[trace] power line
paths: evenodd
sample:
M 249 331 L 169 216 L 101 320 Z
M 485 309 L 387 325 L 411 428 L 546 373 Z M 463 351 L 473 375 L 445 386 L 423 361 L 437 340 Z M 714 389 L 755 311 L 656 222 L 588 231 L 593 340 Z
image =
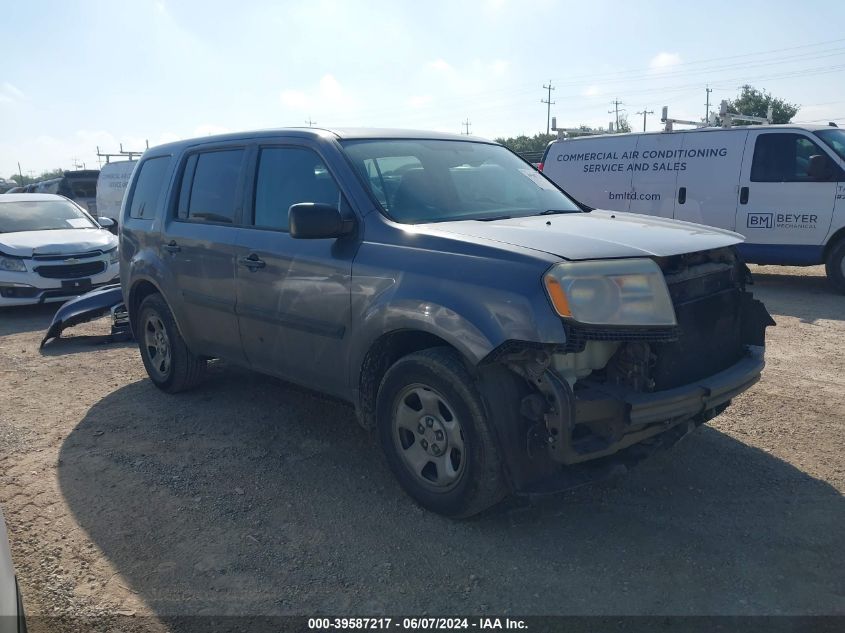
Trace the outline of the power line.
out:
M 556 102 L 551 101 L 551 91 L 555 89 L 552 84 L 550 79 L 549 86 L 543 85 L 543 88 L 548 90 L 548 96 L 546 100 L 541 99 L 541 103 L 547 104 L 547 136 L 550 132 L 550 106 Z
M 643 132 L 647 131 L 646 130 L 646 123 L 647 115 L 652 114 L 655 112 L 645 109 L 642 111 L 640 111 L 635 114 L 642 114 L 643 116 Z M 618 128 L 618 123 L 617 126 Z

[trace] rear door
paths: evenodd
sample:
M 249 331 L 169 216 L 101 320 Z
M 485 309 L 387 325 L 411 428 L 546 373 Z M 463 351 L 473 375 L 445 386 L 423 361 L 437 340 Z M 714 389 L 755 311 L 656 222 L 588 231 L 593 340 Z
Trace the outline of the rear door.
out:
M 837 166 L 831 170 L 830 177 L 822 180 L 814 180 L 808 175 L 809 156 L 820 154 L 832 159 L 818 141 L 801 130 L 768 131 L 764 129 L 749 132 L 741 176 L 736 230 L 745 235 L 749 244 L 767 244 L 817 246 L 823 244 L 831 224 L 838 178 L 842 171 Z
M 684 134 L 682 165 L 676 181 L 674 217 L 678 219 L 736 231 L 736 219 L 738 186 L 748 130 L 740 129 L 720 131 L 695 131 Z
M 244 146 L 227 144 L 190 153 L 183 161 L 181 181 L 176 211 L 167 221 L 161 239 L 162 256 L 173 276 L 173 292 L 177 295 L 171 302 L 183 334 L 194 352 L 243 362 L 244 358 L 239 336 L 236 312 L 235 272 L 237 248 L 242 212 L 243 191 L 247 152 Z
M 350 325 L 350 285 L 352 261 L 358 242 L 354 236 L 337 239 L 293 239 L 288 230 L 288 210 L 291 205 L 302 202 L 317 202 L 339 205 L 347 204 L 335 179 L 315 147 L 300 138 L 287 142 L 260 145 L 248 193 L 251 224 L 240 233 L 237 272 L 237 300 L 241 337 L 248 362 L 254 368 L 336 394 L 344 393 L 347 381 L 347 366 L 345 357 Z
M 674 214 L 676 182 L 679 171 L 684 167 L 684 160 L 680 157 L 684 134 L 673 133 L 641 134 L 630 167 L 633 175 L 628 212 L 671 218 Z

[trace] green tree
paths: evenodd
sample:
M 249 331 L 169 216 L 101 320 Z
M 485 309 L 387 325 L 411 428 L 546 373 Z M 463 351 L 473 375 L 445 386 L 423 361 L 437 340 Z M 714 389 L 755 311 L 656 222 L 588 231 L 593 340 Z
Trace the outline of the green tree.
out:
M 32 177 L 16 173 L 12 174 L 9 178 L 18 182 L 19 186 L 24 186 L 33 183 L 54 178 L 57 178 L 62 176 L 65 170 L 58 168 L 47 170 L 36 176 Z
M 494 140 L 507 147 L 513 151 L 520 154 L 529 153 L 542 153 L 548 144 L 557 138 L 555 134 L 549 134 L 539 133 L 531 137 L 523 134 L 516 137 L 505 138 L 501 137 Z
M 766 117 L 768 108 L 772 106 L 772 122 L 776 124 L 781 123 L 789 123 L 799 110 L 801 105 L 789 103 L 772 95 L 764 90 L 759 90 L 749 85 L 743 85 L 736 99 L 728 101 L 728 112 L 760 117 Z
M 615 132 L 622 133 L 627 133 L 631 132 L 631 127 L 626 115 L 623 114 L 619 116 L 618 126 Z

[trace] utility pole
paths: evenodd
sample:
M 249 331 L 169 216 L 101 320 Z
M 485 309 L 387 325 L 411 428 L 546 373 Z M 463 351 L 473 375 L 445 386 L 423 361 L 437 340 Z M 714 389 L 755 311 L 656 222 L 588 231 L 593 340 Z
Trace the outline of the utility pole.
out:
M 309 119 L 305 121 L 308 125 L 310 127 L 312 127 L 318 123 L 316 121 L 312 121 L 309 114 Z
M 612 115 L 615 111 L 616 130 L 619 131 L 619 105 L 626 105 L 617 98 L 610 103 L 614 106 L 614 110 L 607 111 Z
M 548 91 L 548 95 L 547 99 L 541 99 L 541 103 L 545 103 L 547 106 L 547 136 L 550 132 L 550 106 L 556 103 L 551 100 L 551 91 L 555 89 L 552 85 L 551 79 L 548 86 L 544 85 L 542 87 Z
M 711 90 L 708 85 L 706 88 L 706 108 L 704 121 L 706 122 L 709 121 L 710 115 L 709 105 L 710 97 Z
M 22 186 L 24 185 L 23 176 L 21 168 L 19 161 L 17 163 L 19 171 L 19 175 L 21 179 L 20 185 Z
M 646 130 L 646 121 L 647 115 L 652 114 L 654 114 L 654 112 L 649 110 L 644 109 L 644 111 L 637 112 L 636 114 L 642 114 L 643 116 L 643 132 L 647 131 Z
M 462 126 L 465 128 L 465 132 L 462 132 L 466 135 L 470 135 L 470 128 L 471 122 L 467 116 L 466 120 L 462 122 Z

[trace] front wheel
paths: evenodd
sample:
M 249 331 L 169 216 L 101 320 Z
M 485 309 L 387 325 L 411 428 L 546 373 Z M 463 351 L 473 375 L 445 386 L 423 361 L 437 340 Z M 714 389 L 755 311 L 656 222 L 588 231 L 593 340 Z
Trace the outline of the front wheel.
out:
M 845 239 L 840 239 L 831 249 L 828 254 L 825 264 L 827 277 L 840 292 L 845 293 Z
M 487 422 L 484 405 L 472 378 L 456 353 L 448 348 L 434 348 L 408 355 L 395 363 L 387 372 L 379 388 L 377 403 L 377 419 L 380 442 L 390 467 L 405 491 L 423 507 L 446 516 L 467 517 L 480 512 L 501 500 L 507 493 L 498 447 Z
M 187 347 L 181 335 L 168 305 L 160 294 L 151 294 L 141 302 L 136 321 L 139 330 L 135 333 L 143 363 L 152 382 L 159 388 L 169 393 L 175 393 L 189 389 L 200 383 L 206 374 L 207 360 L 192 353 Z

